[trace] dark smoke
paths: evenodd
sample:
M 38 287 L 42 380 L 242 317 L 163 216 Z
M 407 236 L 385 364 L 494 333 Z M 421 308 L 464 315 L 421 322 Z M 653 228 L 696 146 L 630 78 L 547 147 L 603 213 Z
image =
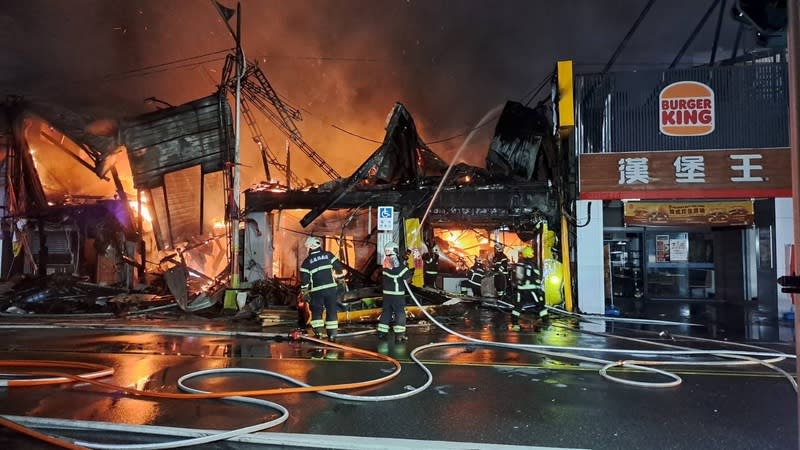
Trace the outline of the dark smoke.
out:
M 349 175 L 378 145 L 335 130 L 333 124 L 365 137 L 381 141 L 386 117 L 395 101 L 403 102 L 415 119 L 423 139 L 431 141 L 468 131 L 489 110 L 509 100 L 519 101 L 546 77 L 559 59 L 574 59 L 577 72 L 599 72 L 643 7 L 647 0 L 596 1 L 592 0 L 247 0 L 243 1 L 243 46 L 249 59 L 257 59 L 277 91 L 305 113 L 305 120 L 299 124 L 304 136 L 342 175 Z M 201 0 L 4 0 L 0 12 L 0 36 L 6 47 L 0 55 L 0 89 L 3 94 L 14 94 L 57 103 L 98 116 L 122 117 L 154 110 L 142 101 L 151 96 L 176 105 L 211 93 L 219 79 L 222 61 L 211 61 L 206 64 L 126 77 L 127 71 L 232 47 L 232 40 L 210 2 Z M 618 61 L 615 70 L 666 68 L 711 1 L 678 0 L 657 3 Z M 243 186 L 263 178 L 260 159 L 246 133 L 242 139 L 243 162 L 246 166 Z M 710 53 L 716 13 L 686 55 L 686 63 L 704 63 Z M 463 158 L 471 164 L 482 165 L 495 123 L 483 128 Z M 292 168 L 302 168 L 301 177 L 325 182 L 325 176 L 296 151 L 292 155 Z M 736 26 L 726 13 L 719 58 L 729 55 Z M 270 146 L 283 159 L 285 140 L 265 121 L 261 122 Z M 432 146 L 447 161 L 463 141 L 463 137 Z M 232 0 L 221 0 L 224 5 L 236 7 Z

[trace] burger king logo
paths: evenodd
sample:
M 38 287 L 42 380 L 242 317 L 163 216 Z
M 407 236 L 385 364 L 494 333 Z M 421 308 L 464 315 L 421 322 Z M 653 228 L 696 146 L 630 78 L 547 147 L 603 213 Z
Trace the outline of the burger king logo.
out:
M 670 84 L 662 90 L 659 97 L 660 117 L 660 130 L 663 134 L 671 136 L 700 136 L 712 133 L 715 127 L 714 92 L 709 86 L 698 82 L 688 81 L 683 81 Z

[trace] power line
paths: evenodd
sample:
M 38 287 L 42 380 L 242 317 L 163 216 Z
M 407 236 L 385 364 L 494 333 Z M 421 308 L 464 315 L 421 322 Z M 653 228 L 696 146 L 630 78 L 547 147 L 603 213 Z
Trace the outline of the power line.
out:
M 339 131 L 362 140 L 374 143 L 381 144 L 384 142 L 375 139 L 369 138 L 351 131 L 332 123 L 328 123 L 317 116 L 313 112 L 303 107 L 296 107 L 292 106 L 293 101 L 284 95 L 276 93 L 286 104 L 294 108 L 302 111 Z M 484 127 L 491 123 L 502 114 L 498 113 L 489 118 L 481 124 L 475 127 L 466 130 L 457 134 L 444 138 L 434 140 L 427 142 L 422 142 L 426 145 L 432 145 L 441 143 L 456 139 L 465 136 L 474 131 Z M 529 97 L 531 98 L 525 103 L 526 107 L 546 85 L 548 81 L 552 80 L 552 75 L 546 75 L 536 87 L 523 96 L 523 100 Z
M 524 102 L 524 105 L 527 106 L 532 102 L 547 83 L 553 79 L 553 75 L 551 74 L 545 76 L 540 83 L 536 87 L 523 97 L 523 99 L 530 97 L 527 101 Z
M 449 137 L 436 140 L 424 143 L 427 145 L 431 145 L 445 142 L 461 137 L 465 136 L 474 131 L 484 127 L 500 116 L 500 114 L 498 113 L 489 118 L 483 123 L 477 126 L 455 135 L 449 136 Z
M 329 125 L 338 130 L 347 134 L 358 138 L 366 141 L 375 143 L 379 144 L 383 144 L 383 142 L 362 136 L 342 128 L 334 124 Z
M 224 57 L 213 57 L 213 56 L 230 50 L 226 49 L 194 56 L 172 60 L 161 63 L 120 72 L 109 73 L 98 77 L 82 79 L 64 80 L 65 83 L 78 84 L 117 81 L 133 78 L 143 77 L 172 70 L 188 68 L 192 68 L 206 64 L 224 60 Z
M 353 62 L 362 63 L 360 62 L 377 63 L 395 62 L 391 59 L 383 59 L 364 57 L 337 57 L 313 56 L 283 55 L 264 55 L 259 58 L 265 61 L 271 59 L 289 59 L 311 61 L 330 61 Z
M 281 99 L 285 103 L 291 107 L 302 111 L 306 113 L 310 116 L 318 120 L 322 123 L 328 125 L 333 128 L 344 133 L 349 135 L 363 140 L 369 142 L 380 144 L 384 142 L 375 139 L 369 138 L 364 136 L 348 130 L 335 124 L 328 123 L 318 116 L 311 111 L 303 107 L 293 106 L 291 99 L 281 94 L 276 93 Z
M 194 56 L 172 60 L 161 63 L 120 72 L 104 75 L 104 77 L 111 77 L 133 73 L 162 67 L 174 64 L 198 59 L 222 53 L 227 53 L 233 50 L 229 48 Z
M 209 63 L 223 61 L 225 57 L 218 57 L 177 66 L 165 67 L 158 70 L 149 70 L 151 71 L 133 73 L 114 77 L 107 76 L 99 79 L 91 80 L 83 80 L 83 82 L 100 81 L 119 81 L 132 78 L 139 78 L 178 69 L 193 68 Z M 75 82 L 81 82 L 80 80 Z

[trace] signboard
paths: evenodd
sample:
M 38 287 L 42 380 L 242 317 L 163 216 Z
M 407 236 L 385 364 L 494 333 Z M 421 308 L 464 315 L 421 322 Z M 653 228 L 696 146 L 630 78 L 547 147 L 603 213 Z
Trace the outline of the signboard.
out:
M 392 206 L 379 206 L 377 214 L 378 214 L 377 229 L 379 231 L 392 231 L 394 227 L 394 210 Z
M 688 233 L 679 233 L 677 237 L 669 240 L 669 254 L 671 262 L 680 261 L 684 262 L 688 261 L 689 246 Z
M 740 201 L 702 202 L 626 202 L 624 208 L 624 221 L 626 225 L 641 225 L 645 226 L 664 225 L 696 225 L 719 226 L 747 226 L 752 225 L 754 216 L 753 202 L 748 200 Z
M 770 148 L 762 149 L 606 153 L 580 154 L 580 199 L 657 199 L 720 198 L 791 197 L 790 153 L 788 148 Z
M 573 63 L 571 60 L 557 61 L 557 92 L 554 92 L 554 101 L 557 102 L 557 114 L 559 130 L 563 138 L 568 136 L 571 132 L 575 125 L 573 74 Z
M 661 133 L 670 136 L 702 136 L 712 133 L 715 128 L 715 116 L 714 93 L 710 87 L 702 83 L 691 81 L 681 81 L 666 86 L 659 95 L 659 106 L 660 128 Z
M 377 256 L 376 261 L 379 266 L 383 263 L 384 255 L 384 248 L 386 244 L 392 242 L 397 243 L 393 232 L 382 231 L 377 234 L 377 250 L 376 254 Z
M 655 262 L 670 262 L 670 240 L 669 235 L 656 235 L 656 258 Z

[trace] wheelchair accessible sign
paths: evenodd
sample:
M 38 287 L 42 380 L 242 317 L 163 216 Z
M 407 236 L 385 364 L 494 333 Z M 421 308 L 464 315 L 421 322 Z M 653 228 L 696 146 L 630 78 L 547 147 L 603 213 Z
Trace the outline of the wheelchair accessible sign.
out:
M 378 220 L 377 227 L 378 231 L 392 231 L 394 223 L 394 210 L 392 206 L 378 206 Z

